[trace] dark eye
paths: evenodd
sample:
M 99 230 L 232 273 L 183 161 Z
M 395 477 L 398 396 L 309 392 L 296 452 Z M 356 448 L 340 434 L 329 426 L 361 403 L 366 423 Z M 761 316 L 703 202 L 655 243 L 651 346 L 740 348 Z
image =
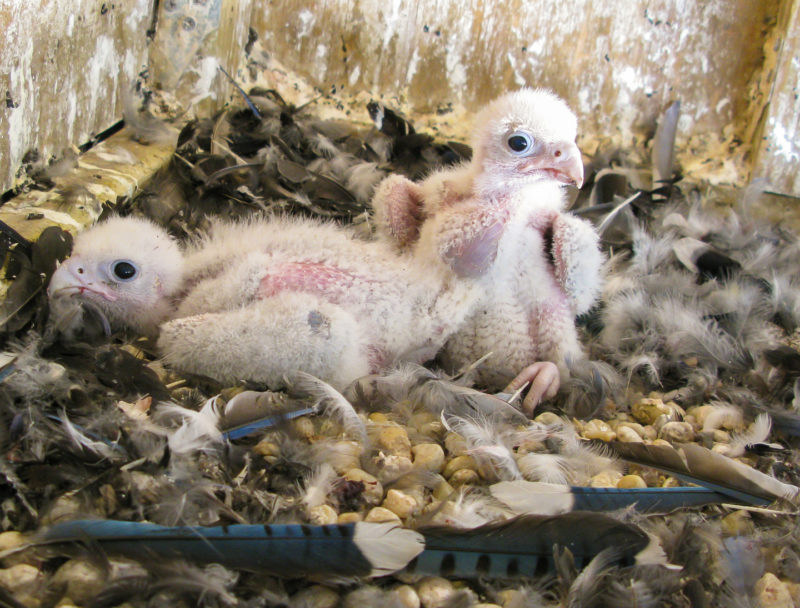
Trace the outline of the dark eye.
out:
M 532 138 L 527 133 L 517 132 L 509 136 L 507 142 L 508 146 L 513 153 L 517 154 L 521 154 L 529 151 L 532 145 Z
M 125 281 L 134 278 L 137 273 L 137 269 L 135 265 L 128 261 L 123 260 L 115 262 L 112 266 L 112 272 L 117 279 Z

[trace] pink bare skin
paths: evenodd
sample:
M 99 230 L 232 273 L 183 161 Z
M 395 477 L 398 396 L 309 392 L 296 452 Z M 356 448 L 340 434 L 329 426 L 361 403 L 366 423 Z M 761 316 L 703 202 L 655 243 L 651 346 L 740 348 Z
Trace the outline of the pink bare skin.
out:
M 549 361 L 539 361 L 526 367 L 510 382 L 503 391 L 507 393 L 514 393 L 530 382 L 530 386 L 522 403 L 522 408 L 526 415 L 532 417 L 537 406 L 543 402 L 555 397 L 560 387 L 560 374 L 557 366 Z
M 445 346 L 442 359 L 451 367 L 460 368 L 490 352 L 497 354 L 477 370 L 476 381 L 495 391 L 504 385 L 512 393 L 530 383 L 522 408 L 531 416 L 540 402 L 554 397 L 571 372 L 569 362 L 585 358 L 574 323 L 575 316 L 589 309 L 600 292 L 602 256 L 595 231 L 587 222 L 565 213 L 564 185 L 582 186 L 584 167 L 576 142 L 577 120 L 564 102 L 546 91 L 526 89 L 505 95 L 491 103 L 475 121 L 472 161 L 456 167 L 440 170 L 417 184 L 395 175 L 377 189 L 373 202 L 377 231 L 387 236 L 401 249 L 413 249 L 417 258 L 428 264 L 444 264 L 458 280 L 472 281 L 484 289 L 478 306 Z M 417 228 L 408 225 L 421 220 Z

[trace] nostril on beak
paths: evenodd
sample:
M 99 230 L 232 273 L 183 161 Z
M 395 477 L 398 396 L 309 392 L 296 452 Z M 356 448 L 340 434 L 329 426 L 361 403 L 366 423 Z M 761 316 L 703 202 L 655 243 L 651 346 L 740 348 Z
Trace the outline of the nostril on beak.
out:
M 562 156 L 562 151 L 559 149 L 557 149 L 556 151 L 555 149 L 554 155 L 557 159 L 558 158 Z
M 78 267 L 76 270 L 76 271 L 78 274 L 82 274 L 84 273 L 84 269 L 82 267 Z

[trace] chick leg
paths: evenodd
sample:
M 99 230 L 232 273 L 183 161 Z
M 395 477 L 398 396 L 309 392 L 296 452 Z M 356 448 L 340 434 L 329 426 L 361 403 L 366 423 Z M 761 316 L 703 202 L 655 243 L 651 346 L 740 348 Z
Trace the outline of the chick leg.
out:
M 514 393 L 529 382 L 530 386 L 522 404 L 522 409 L 528 416 L 532 416 L 537 406 L 543 401 L 555 397 L 560 387 L 560 372 L 556 364 L 548 361 L 539 361 L 526 367 L 514 378 L 503 391 L 509 393 Z
M 552 257 L 554 262 L 556 278 L 569 299 L 577 315 L 588 311 L 601 292 L 603 256 L 599 248 L 599 238 L 591 224 L 574 216 L 560 214 L 553 220 L 552 231 Z
M 300 369 L 322 379 L 341 389 L 354 379 L 372 372 L 371 352 L 362 327 L 351 314 L 340 307 L 312 294 L 283 292 L 280 296 L 259 300 L 233 311 L 201 314 L 172 320 L 162 325 L 158 343 L 166 363 L 187 372 L 205 375 L 227 384 L 234 384 L 245 379 L 277 388 L 285 386 L 287 377 Z
M 423 198 L 421 188 L 415 183 L 400 175 L 392 175 L 381 182 L 378 186 L 371 202 L 374 210 L 374 220 L 378 232 L 396 244 L 400 249 L 404 249 L 412 245 L 418 239 L 420 226 L 424 218 L 423 207 Z

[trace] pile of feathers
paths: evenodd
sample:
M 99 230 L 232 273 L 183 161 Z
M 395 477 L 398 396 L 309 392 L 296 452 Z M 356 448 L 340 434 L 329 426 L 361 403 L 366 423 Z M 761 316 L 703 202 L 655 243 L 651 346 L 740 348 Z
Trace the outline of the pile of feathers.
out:
M 766 596 L 800 599 L 800 539 L 796 524 L 800 390 L 798 239 L 794 234 L 752 219 L 761 191 L 756 183 L 722 214 L 711 209 L 713 191 L 685 183 L 672 169 L 677 106 L 666 112 L 653 139 L 653 167 L 628 167 L 620 150 L 598 154 L 570 212 L 594 221 L 608 255 L 604 292 L 597 306 L 577 320 L 591 358 L 614 368 L 604 406 L 592 421 L 561 415 L 586 387 L 572 384 L 530 422 L 506 401 L 471 384 L 471 368 L 451 377 L 433 368 L 404 365 L 385 375 L 363 378 L 340 393 L 313 377 L 300 377 L 287 392 L 269 392 L 258 386 L 220 386 L 205 378 L 180 377 L 157 361 L 152 343 L 136 335 L 111 334 L 101 315 L 87 314 L 80 334 L 64 331 L 64 320 L 50 316 L 43 286 L 70 248 L 69 234 L 50 228 L 33 244 L 5 234 L 6 271 L 12 282 L 3 307 L 3 359 L 0 363 L 0 530 L 0 605 L 7 606 L 106 606 L 593 606 L 757 606 Z M 113 212 L 148 216 L 182 240 L 205 231 L 211 218 L 292 213 L 357 224 L 369 236 L 369 202 L 376 184 L 394 172 L 418 180 L 434 169 L 470 159 L 468 146 L 417 132 L 410 121 L 377 101 L 368 105 L 373 127 L 314 118 L 314 102 L 295 108 L 273 90 L 253 89 L 242 106 L 184 125 L 169 169 L 148 189 Z M 312 552 L 308 562 L 298 565 L 285 545 L 243 551 L 276 554 L 253 573 L 236 553 L 208 540 L 209 529 L 262 543 L 296 534 L 312 545 L 365 522 L 418 530 L 425 550 L 394 565 L 350 572 Z M 533 571 L 520 570 L 515 558 L 479 555 L 514 538 L 537 554 Z M 158 530 L 135 528 L 128 537 L 122 522 L 146 522 L 167 528 L 172 547 L 159 550 Z M 684 488 L 683 503 L 642 491 L 648 488 Z M 101 533 L 74 520 L 120 523 Z M 635 553 L 652 541 L 659 547 L 653 560 Z M 620 543 L 600 531 L 621 526 Z M 189 535 L 196 548 L 174 548 Z

